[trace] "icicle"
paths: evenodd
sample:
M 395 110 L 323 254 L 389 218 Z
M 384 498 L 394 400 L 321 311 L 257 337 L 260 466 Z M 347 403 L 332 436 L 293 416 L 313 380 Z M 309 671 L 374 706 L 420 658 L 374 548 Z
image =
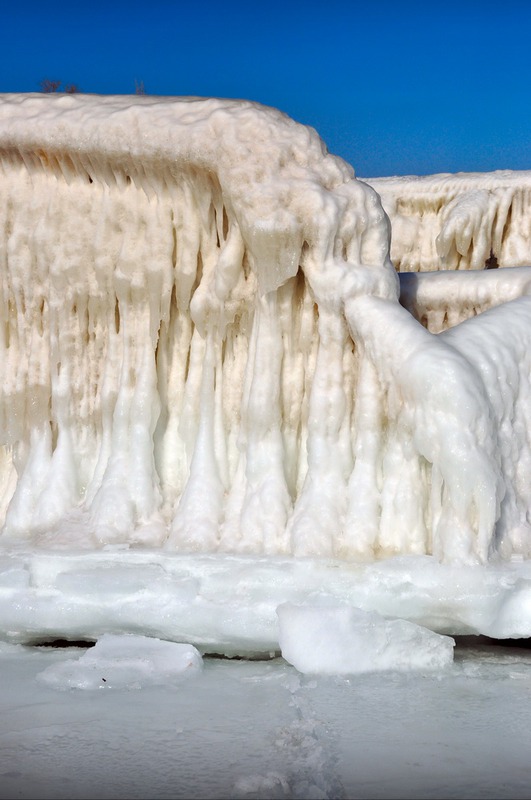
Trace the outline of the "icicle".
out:
M 188 479 L 173 522 L 167 546 L 186 551 L 209 551 L 217 548 L 222 509 L 223 487 L 217 465 L 215 451 L 215 354 L 216 344 L 212 333 L 210 333 L 205 344 L 201 384 L 199 396 L 199 419 Z

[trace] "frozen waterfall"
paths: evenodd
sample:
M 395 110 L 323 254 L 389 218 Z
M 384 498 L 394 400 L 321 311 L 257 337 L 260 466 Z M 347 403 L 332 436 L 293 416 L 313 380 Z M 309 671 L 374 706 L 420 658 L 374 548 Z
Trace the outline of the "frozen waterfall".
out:
M 407 276 L 401 283 L 390 257 L 390 215 L 397 241 L 419 242 L 419 222 L 398 222 L 389 208 L 388 185 L 371 184 L 357 180 L 350 165 L 329 154 L 315 131 L 270 108 L 233 100 L 75 95 L 1 95 L 0 104 L 0 516 L 3 541 L 85 549 L 124 544 L 165 549 L 170 552 L 287 555 L 366 560 L 401 554 L 431 554 L 446 562 L 483 563 L 494 557 L 530 556 L 531 464 L 531 278 L 528 269 L 479 271 L 491 253 L 514 267 L 526 262 L 531 232 L 506 234 L 510 206 L 513 226 L 530 178 L 509 177 L 513 195 L 475 177 L 473 194 L 447 204 L 436 251 L 446 269 L 476 268 L 476 272 Z M 423 255 L 414 262 L 402 254 L 396 265 L 407 270 L 424 269 Z

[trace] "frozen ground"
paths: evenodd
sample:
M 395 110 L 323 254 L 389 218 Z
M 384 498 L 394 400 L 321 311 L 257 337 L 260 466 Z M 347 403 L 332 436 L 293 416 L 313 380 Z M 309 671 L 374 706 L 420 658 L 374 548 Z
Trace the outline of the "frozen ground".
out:
M 230 660 L 205 656 L 203 667 L 158 687 L 152 679 L 139 682 L 140 688 L 107 688 L 103 682 L 95 692 L 64 688 L 59 681 L 43 682 L 42 671 L 79 658 L 85 651 L 79 648 L 33 647 L 3 643 L 0 648 L 0 798 L 355 798 L 529 798 L 531 794 L 531 766 L 529 758 L 529 733 L 531 721 L 531 650 L 521 647 L 505 647 L 480 639 L 461 639 L 456 646 L 454 664 L 438 672 L 371 673 L 351 678 L 303 676 L 281 658 L 265 661 Z

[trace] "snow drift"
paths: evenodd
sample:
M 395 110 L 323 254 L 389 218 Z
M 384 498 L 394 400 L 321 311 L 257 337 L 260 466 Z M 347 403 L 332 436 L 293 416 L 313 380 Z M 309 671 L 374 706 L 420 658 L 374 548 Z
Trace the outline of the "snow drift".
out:
M 0 97 L 0 442 L 0 514 L 3 542 L 84 548 L 125 544 L 187 552 L 286 555 L 364 559 L 400 554 L 433 554 L 442 561 L 485 562 L 494 556 L 528 555 L 531 472 L 529 382 L 531 351 L 531 301 L 525 291 L 482 282 L 482 272 L 467 276 L 468 291 L 479 299 L 460 312 L 463 319 L 488 306 L 489 311 L 435 336 L 399 303 L 399 278 L 389 257 L 390 223 L 375 189 L 356 179 L 350 165 L 329 154 L 316 132 L 269 108 L 242 101 L 189 98 L 5 95 Z M 439 238 L 443 255 L 466 250 L 456 219 L 477 220 L 482 232 L 486 212 L 479 199 L 472 210 L 462 203 Z M 501 216 L 498 208 L 493 238 L 469 264 L 478 266 L 489 245 L 496 255 Z

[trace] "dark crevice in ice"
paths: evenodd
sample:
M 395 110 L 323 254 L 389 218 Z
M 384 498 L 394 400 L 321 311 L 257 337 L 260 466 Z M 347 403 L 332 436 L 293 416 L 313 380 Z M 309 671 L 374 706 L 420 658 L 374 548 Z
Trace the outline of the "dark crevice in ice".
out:
M 470 647 L 479 646 L 483 647 L 487 646 L 492 647 L 514 647 L 526 649 L 531 649 L 531 638 L 509 638 L 499 639 L 481 635 L 465 635 L 463 636 L 453 636 L 456 643 L 456 648 L 463 647 Z
M 44 640 L 34 641 L 30 643 L 32 647 L 45 648 L 69 648 L 73 647 L 86 649 L 94 646 L 97 642 L 86 640 L 71 640 L 59 638 L 59 639 Z
M 221 660 L 240 661 L 270 661 L 280 657 L 281 655 L 280 651 L 272 651 L 270 652 L 262 652 L 252 653 L 245 655 L 229 655 L 221 653 L 203 653 L 202 656 L 205 659 Z

